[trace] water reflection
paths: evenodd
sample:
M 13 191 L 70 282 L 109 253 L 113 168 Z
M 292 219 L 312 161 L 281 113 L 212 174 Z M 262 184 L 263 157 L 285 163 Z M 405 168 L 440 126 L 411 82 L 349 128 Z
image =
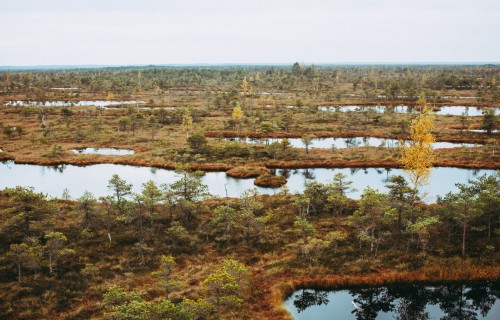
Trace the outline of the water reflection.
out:
M 280 169 L 279 171 L 279 175 L 285 177 L 287 180 L 290 177 L 291 173 L 289 169 Z
M 313 169 L 309 169 L 307 168 L 302 171 L 302 173 L 303 177 L 308 180 L 314 180 L 315 178 L 315 177 Z
M 342 112 L 364 112 L 387 113 L 415 113 L 420 111 L 417 107 L 413 106 L 319 106 L 318 109 L 319 111 Z M 443 106 L 439 107 L 435 107 L 434 113 L 437 115 L 452 115 L 459 116 L 463 115 L 470 116 L 482 116 L 484 108 L 479 107 L 459 106 Z M 500 114 L 500 108 L 494 108 L 496 114 Z
M 460 319 L 467 320 L 500 319 L 500 303 L 494 303 L 499 299 L 500 289 L 500 281 L 491 281 L 463 283 L 447 283 L 436 286 L 428 286 L 417 284 L 394 285 L 381 287 L 355 288 L 346 290 L 332 291 L 305 289 L 296 292 L 285 302 L 285 306 L 295 319 L 355 319 L 359 320 L 392 319 L 406 320 L 415 319 L 439 319 L 443 320 Z
M 328 295 L 328 291 L 312 290 L 307 290 L 303 289 L 301 293 L 296 295 L 296 298 L 293 303 L 299 313 L 310 307 L 315 305 L 320 306 L 324 304 L 327 305 L 329 302 Z
M 400 142 L 396 139 L 391 139 L 368 137 L 350 137 L 346 138 L 321 138 L 313 139 L 308 149 L 323 148 L 328 148 L 339 149 L 357 147 L 380 147 L 395 148 L 399 147 Z M 283 138 L 229 138 L 225 140 L 254 144 L 264 144 L 276 142 L 281 143 Z M 464 143 L 444 142 L 436 142 L 432 145 L 434 149 L 466 147 L 475 147 L 481 145 Z M 293 148 L 300 148 L 304 149 L 305 145 L 301 138 L 287 138 Z
M 70 165 L 43 166 L 24 164 L 17 164 L 11 161 L 0 163 L 0 189 L 18 186 L 32 186 L 39 192 L 43 192 L 54 197 L 60 197 L 65 188 L 69 190 L 73 198 L 78 198 L 87 190 L 92 192 L 97 197 L 112 194 L 107 188 L 107 183 L 113 174 L 118 174 L 129 183 L 133 184 L 133 192 L 139 192 L 143 183 L 153 179 L 157 184 L 172 183 L 180 178 L 171 170 L 148 167 L 137 167 L 125 165 L 107 164 L 90 165 L 85 167 Z M 392 175 L 405 174 L 401 169 L 369 168 L 305 168 L 292 170 L 278 169 L 272 169 L 273 174 L 287 176 L 287 186 L 291 193 L 302 193 L 305 188 L 305 183 L 312 180 L 322 183 L 330 183 L 336 173 L 344 173 L 357 191 L 348 195 L 357 200 L 367 186 L 385 192 L 389 191 L 384 187 L 387 181 Z M 464 183 L 478 175 L 486 174 L 494 175 L 496 170 L 469 169 L 441 167 L 432 169 L 428 186 L 423 191 L 428 193 L 427 202 L 434 202 L 437 195 L 444 195 L 450 191 L 458 191 L 454 183 Z M 252 179 L 237 179 L 229 177 L 223 172 L 207 172 L 201 179 L 207 185 L 210 193 L 216 196 L 223 196 L 238 197 L 247 190 L 255 188 Z M 260 194 L 274 194 L 277 189 L 256 187 Z
M 52 171 L 58 173 L 64 173 L 65 170 L 67 166 L 66 164 L 58 164 L 56 165 L 49 165 L 44 168 L 48 170 L 48 171 Z
M 82 101 L 25 101 L 20 100 L 16 101 L 9 101 L 4 105 L 9 106 L 31 106 L 38 107 L 42 106 L 51 107 L 62 107 L 85 106 L 95 106 L 102 107 L 124 105 L 133 105 L 144 104 L 144 101 L 128 101 L 106 100 Z
M 72 149 L 71 152 L 81 154 L 87 154 L 106 155 L 130 155 L 135 154 L 133 150 L 126 149 L 106 148 L 85 148 L 83 149 Z

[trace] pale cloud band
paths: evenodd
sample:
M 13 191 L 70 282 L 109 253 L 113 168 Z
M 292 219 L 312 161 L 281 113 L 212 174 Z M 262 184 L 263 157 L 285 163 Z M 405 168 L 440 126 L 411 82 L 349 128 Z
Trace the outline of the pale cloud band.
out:
M 326 0 L 267 0 L 240 1 L 234 0 L 133 1 L 103 0 L 0 0 L 0 65 L 93 64 L 172 64 L 195 63 L 290 63 L 294 61 L 324 63 L 363 62 L 498 62 L 500 55 L 500 18 L 500 1 L 480 0 L 352 0 L 348 1 Z

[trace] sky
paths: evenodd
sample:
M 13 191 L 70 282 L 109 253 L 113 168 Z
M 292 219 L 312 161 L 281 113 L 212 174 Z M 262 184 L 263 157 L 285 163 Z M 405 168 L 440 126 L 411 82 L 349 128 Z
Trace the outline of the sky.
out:
M 75 65 L 199 64 L 248 63 L 262 64 L 277 63 L 323 63 L 494 62 L 500 62 L 500 0 L 236 0 L 0 0 L 0 66 Z

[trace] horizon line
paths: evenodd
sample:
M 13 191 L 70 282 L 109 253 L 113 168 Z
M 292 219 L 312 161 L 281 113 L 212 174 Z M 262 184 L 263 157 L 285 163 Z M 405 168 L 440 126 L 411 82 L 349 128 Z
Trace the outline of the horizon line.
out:
M 459 61 L 455 62 L 437 61 L 407 62 L 376 62 L 372 61 L 362 62 L 306 62 L 293 61 L 295 62 L 265 62 L 267 63 L 249 62 L 219 63 L 163 63 L 157 64 L 153 63 L 149 64 L 144 64 L 140 63 L 134 64 L 63 64 L 59 65 L 55 64 L 25 65 L 0 65 L 0 70 L 4 70 L 15 69 L 19 70 L 38 69 L 55 69 L 59 68 L 63 69 L 82 68 L 109 68 L 132 67 L 182 67 L 205 66 L 283 66 L 292 65 L 298 62 L 302 65 L 329 66 L 368 66 L 372 65 L 376 66 L 393 65 L 413 65 L 417 66 L 432 65 L 455 65 L 460 66 L 475 65 L 500 65 L 500 61 Z

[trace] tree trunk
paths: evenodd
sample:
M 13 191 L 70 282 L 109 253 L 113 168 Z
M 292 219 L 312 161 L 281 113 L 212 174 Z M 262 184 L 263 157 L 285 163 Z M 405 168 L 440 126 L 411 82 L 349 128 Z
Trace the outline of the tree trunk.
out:
M 141 211 L 140 214 L 139 219 L 140 223 L 140 227 L 141 241 L 144 241 L 143 223 L 143 215 Z
M 466 231 L 467 223 L 465 222 L 463 223 L 463 227 L 462 244 L 462 254 L 464 257 L 465 253 L 466 239 Z
M 370 250 L 371 254 L 373 252 L 374 242 L 374 231 L 372 228 L 371 233 L 371 237 Z
M 150 219 L 151 231 L 151 235 L 154 235 L 155 231 L 155 225 L 153 217 L 154 212 L 151 209 L 150 214 Z
M 52 275 L 53 273 L 52 257 L 51 253 L 50 255 L 49 253 L 49 274 Z
M 21 283 L 21 264 L 19 263 L 17 263 L 18 269 L 18 282 Z
M 29 219 L 27 214 L 25 212 L 24 220 L 24 224 L 23 228 L 26 236 L 28 235 L 29 231 Z
M 491 215 L 488 215 L 488 239 L 491 239 Z

